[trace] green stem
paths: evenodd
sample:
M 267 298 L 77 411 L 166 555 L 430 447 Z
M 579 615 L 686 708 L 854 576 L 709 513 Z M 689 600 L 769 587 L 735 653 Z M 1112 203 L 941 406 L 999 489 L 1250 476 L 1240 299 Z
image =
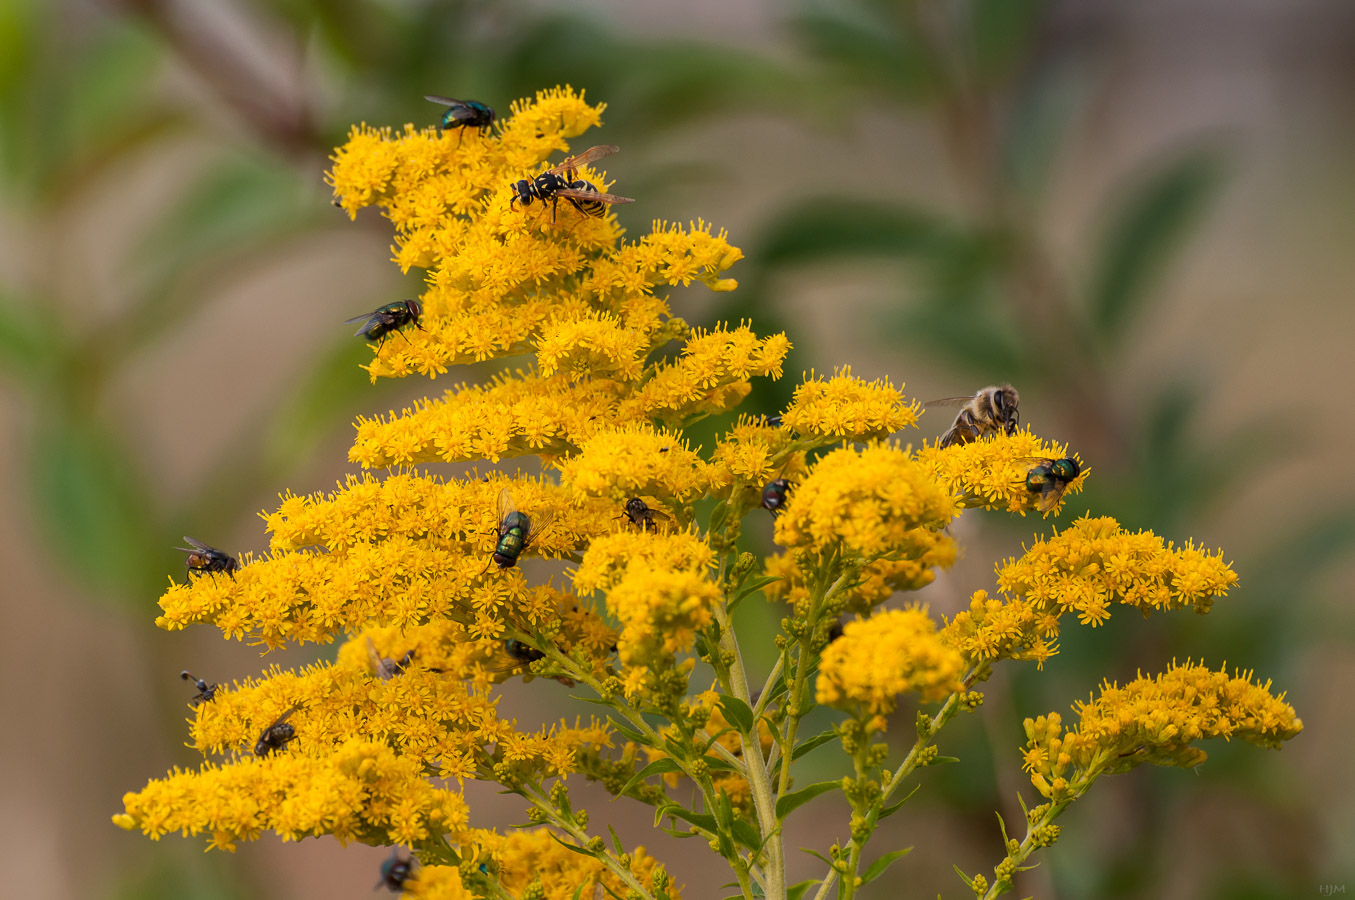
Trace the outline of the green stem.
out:
M 762 751 L 758 721 L 755 717 L 750 734 L 740 730 L 744 762 L 747 778 L 767 857 L 765 894 L 768 900 L 783 900 L 786 889 L 783 842 L 775 810 L 775 799 L 765 758 Z M 720 628 L 720 647 L 730 654 L 729 687 L 733 695 L 751 708 L 752 702 L 738 644 L 732 628 L 727 611 L 723 606 L 716 606 L 715 615 Z
M 578 848 L 601 862 L 624 883 L 644 900 L 655 900 L 654 896 L 643 886 L 627 868 L 606 849 L 594 850 L 588 846 L 590 837 L 587 833 L 570 819 L 560 814 L 553 804 L 544 799 L 539 785 L 531 785 L 530 789 L 523 788 L 518 792 L 546 817 L 548 822 L 571 837 Z
M 1015 851 L 1009 850 L 1005 861 L 1010 861 L 1009 874 L 1014 874 L 1020 865 L 1038 848 L 1048 844 L 1043 841 L 1036 843 L 1035 837 L 1039 830 L 1051 824 L 1085 789 L 1085 786 L 1078 794 L 1051 804 L 1037 822 L 1033 823 L 1028 822 L 1026 835 Z M 983 895 L 982 900 L 991 900 L 1013 888 L 1013 883 L 1010 877 L 996 877 L 993 883 Z

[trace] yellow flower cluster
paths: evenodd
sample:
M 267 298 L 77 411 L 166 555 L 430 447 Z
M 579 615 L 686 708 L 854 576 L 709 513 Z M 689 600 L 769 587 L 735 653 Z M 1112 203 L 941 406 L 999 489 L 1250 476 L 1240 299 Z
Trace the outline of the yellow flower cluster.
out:
M 1098 697 L 1074 707 L 1080 718 L 1077 728 L 1064 733 L 1058 713 L 1024 721 L 1028 743 L 1024 751 L 1024 767 L 1036 788 L 1048 798 L 1057 800 L 1076 795 L 1079 783 L 1090 774 L 1125 772 L 1141 763 L 1188 767 L 1204 762 L 1206 754 L 1191 744 L 1209 738 L 1239 739 L 1273 750 L 1299 733 L 1304 726 L 1291 706 L 1271 693 L 1271 682 L 1253 683 L 1250 671 L 1230 677 L 1225 668 L 1217 671 L 1187 662 L 1153 678 L 1140 676 L 1122 687 L 1106 682 Z
M 728 497 L 729 489 L 736 484 L 743 485 L 750 504 L 754 494 L 760 495 L 761 488 L 777 477 L 797 481 L 806 471 L 804 450 L 792 450 L 793 437 L 788 430 L 768 425 L 765 417 L 741 417 L 719 438 L 712 454 L 709 470 L 712 493 L 722 498 Z
M 578 453 L 557 463 L 563 485 L 582 494 L 605 497 L 620 502 L 635 496 L 652 496 L 678 502 L 685 502 L 706 492 L 709 480 L 706 463 L 673 434 L 641 424 L 599 433 L 585 442 Z
M 477 859 L 492 857 L 497 868 L 497 878 L 507 894 L 514 897 L 531 896 L 546 900 L 593 900 L 600 884 L 605 896 L 625 897 L 629 888 L 597 859 L 568 850 L 547 828 L 528 830 L 516 830 L 506 835 L 485 831 L 474 831 L 471 841 L 482 853 Z M 418 868 L 403 887 L 404 895 L 412 900 L 469 900 L 475 895 L 464 885 L 457 867 L 435 865 Z M 630 852 L 629 870 L 644 887 L 650 887 L 661 866 L 640 846 Z M 667 889 L 673 900 L 680 900 L 680 892 L 670 885 Z
M 954 541 L 946 532 L 917 529 L 913 536 L 917 558 L 876 560 L 863 567 L 854 583 L 844 587 L 839 596 L 844 600 L 847 611 L 865 614 L 891 597 L 895 592 L 919 590 L 934 581 L 937 568 L 949 569 L 955 561 L 958 550 Z M 797 566 L 792 553 L 781 553 L 765 559 L 765 574 L 779 579 L 763 588 L 769 597 L 793 604 L 809 599 L 810 591 L 805 572 Z
M 941 640 L 960 651 L 970 665 L 1002 659 L 1033 660 L 1040 666 L 1058 651 L 1059 620 L 1056 612 L 1038 609 L 1030 602 L 1020 599 L 1006 601 L 988 596 L 987 591 L 979 590 L 974 593 L 968 610 L 958 613 L 941 632 Z
M 711 623 L 713 605 L 723 601 L 723 594 L 708 574 L 715 557 L 707 542 L 690 533 L 663 533 L 632 531 L 608 535 L 593 540 L 572 580 L 580 595 L 603 590 L 609 611 L 623 624 L 617 650 L 623 663 L 637 669 L 671 663 L 674 655 L 693 646 L 696 630 Z M 640 686 L 644 672 L 630 672 L 633 685 Z
M 924 702 L 939 701 L 959 689 L 965 661 L 960 653 L 938 639 L 935 622 L 922 608 L 883 611 L 867 619 L 846 623 L 842 636 L 828 645 L 822 655 L 817 683 L 817 701 L 873 717 L 872 727 L 884 730 L 884 717 L 894 710 L 899 694 L 916 692 Z
M 114 823 L 128 830 L 138 829 L 155 839 L 169 832 L 210 835 L 210 847 L 232 850 L 238 840 L 253 840 L 269 828 L 288 841 L 330 833 L 342 841 L 357 840 L 373 844 L 407 843 L 446 838 L 459 842 L 467 823 L 467 809 L 460 793 L 434 786 L 424 776 L 420 759 L 400 754 L 382 742 L 354 737 L 321 756 L 288 752 L 275 753 L 266 758 L 241 758 L 220 766 L 208 762 L 198 771 L 175 771 L 163 779 L 153 780 L 142 792 L 124 795 L 125 812 L 114 817 Z
M 1111 603 L 1121 603 L 1136 607 L 1144 613 L 1191 607 L 1201 614 L 1209 611 L 1215 599 L 1225 595 L 1238 578 L 1218 554 L 1212 556 L 1190 544 L 1179 549 L 1146 531 L 1131 533 L 1124 531 L 1112 517 L 1083 517 L 1054 538 L 1038 540 L 1019 560 L 1008 559 L 998 571 L 998 587 L 1007 594 L 1025 599 L 1038 611 L 1058 615 L 1074 611 L 1082 624 L 1099 625 L 1109 618 Z
M 834 552 L 866 558 L 918 559 L 937 546 L 933 532 L 947 525 L 956 512 L 952 500 L 932 479 L 929 472 L 912 459 L 906 451 L 888 444 L 876 443 L 859 450 L 849 445 L 827 453 L 813 465 L 807 477 L 791 492 L 785 511 L 776 519 L 775 536 L 778 543 L 792 550 L 810 550 L 823 556 Z
M 918 412 L 917 402 L 905 402 L 901 391 L 895 389 L 887 378 L 869 382 L 853 377 L 850 367 L 844 367 L 830 378 L 816 378 L 812 373 L 796 388 L 792 401 L 782 416 L 782 426 L 800 435 L 864 441 L 881 439 L 916 423 Z
M 934 445 L 926 446 L 917 451 L 918 461 L 931 470 L 935 477 L 963 507 L 1010 511 L 1022 515 L 1037 508 L 1041 495 L 1027 489 L 1026 478 L 1032 468 L 1048 461 L 1069 458 L 1067 445 L 1047 443 L 1024 428 L 1008 436 L 1003 432 L 982 440 L 940 448 Z M 1075 456 L 1081 470 L 1077 478 L 1067 484 L 1063 497 L 1047 514 L 1058 514 L 1066 495 L 1081 492 L 1088 471 Z
M 249 637 L 272 648 L 288 642 L 328 641 L 336 631 L 355 632 L 370 623 L 411 626 L 437 618 L 474 619 L 501 622 L 507 617 L 524 625 L 553 620 L 561 606 L 571 602 L 556 592 L 528 586 L 515 569 L 502 572 L 489 563 L 497 531 L 497 502 L 506 484 L 518 509 L 531 516 L 554 520 L 526 551 L 551 556 L 566 556 L 590 536 L 614 528 L 615 509 L 599 500 L 583 501 L 547 481 L 522 478 L 443 482 L 430 476 L 395 472 L 383 480 L 353 477 L 329 495 L 286 496 L 275 514 L 264 516 L 273 535 L 271 556 L 248 562 L 231 576 L 216 574 L 172 585 L 160 600 L 163 613 L 156 624 L 174 630 L 198 622 L 213 622 L 230 637 Z

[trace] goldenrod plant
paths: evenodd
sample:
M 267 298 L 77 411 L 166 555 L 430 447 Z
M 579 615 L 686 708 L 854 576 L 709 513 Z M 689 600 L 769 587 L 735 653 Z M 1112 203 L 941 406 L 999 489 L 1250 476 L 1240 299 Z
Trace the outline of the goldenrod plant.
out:
M 983 703 L 982 686 L 998 665 L 1044 664 L 1057 651 L 1067 621 L 1094 628 L 1116 612 L 1208 611 L 1238 580 L 1223 556 L 1088 514 L 998 565 L 996 583 L 948 620 L 897 594 L 923 589 L 958 553 L 950 525 L 968 510 L 1053 515 L 1080 492 L 1090 468 L 1067 447 L 1021 429 L 946 447 L 904 442 L 921 409 L 889 381 L 808 373 L 780 417 L 731 415 L 711 447 L 687 435 L 697 421 L 735 411 L 757 378 L 779 378 L 790 340 L 743 323 L 697 328 L 674 314 L 664 288 L 695 283 L 730 292 L 740 251 L 709 226 L 655 223 L 648 235 L 627 241 L 613 216 L 561 195 L 523 206 L 508 188 L 581 151 L 571 141 L 601 124 L 602 107 L 563 87 L 515 104 L 489 137 L 358 127 L 335 155 L 329 181 L 343 210 L 380 206 L 395 228 L 395 263 L 426 272 L 426 289 L 375 346 L 367 371 L 376 378 L 446 374 L 453 366 L 515 358 L 486 384 L 462 384 L 395 414 L 358 420 L 349 460 L 365 470 L 326 495 L 288 496 L 265 518 L 271 546 L 233 571 L 200 572 L 165 591 L 157 624 L 172 631 L 200 622 L 267 648 L 343 640 L 334 661 L 225 683 L 194 707 L 190 740 L 207 761 L 128 794 L 114 823 L 156 838 L 177 831 L 226 850 L 271 830 L 287 841 L 322 835 L 395 848 L 382 884 L 416 898 L 679 898 L 683 879 L 645 852 L 643 834 L 600 834 L 569 798 L 570 776 L 652 808 L 656 827 L 701 839 L 729 866 L 738 897 L 854 898 L 907 850 L 869 845 L 874 831 L 927 781 L 918 770 L 941 762 L 947 723 Z M 1056 711 L 1026 719 L 1023 758 L 1032 786 L 1023 833 L 1006 831 L 993 874 L 961 875 L 976 897 L 1005 894 L 1034 851 L 1057 842 L 1059 815 L 1099 779 L 1147 764 L 1193 767 L 1206 758 L 1198 742 L 1216 736 L 1277 748 L 1303 728 L 1293 709 L 1249 672 L 1173 661 L 1165 673 L 1099 687 L 1067 728 Z M 788 885 L 785 825 L 810 799 L 839 791 L 850 806 L 814 880 Z M 516 676 L 557 681 L 597 705 L 595 717 L 529 727 L 498 715 L 496 685 Z M 503 834 L 471 826 L 461 786 L 468 778 L 492 782 L 524 801 L 530 827 Z M 739 539 L 773 484 L 776 554 L 761 560 Z M 1051 505 L 1025 478 L 1043 459 L 1079 463 Z M 775 637 L 733 627 L 740 604 L 776 604 L 783 611 Z M 803 755 L 829 745 L 843 755 L 843 777 L 805 784 Z M 883 739 L 902 703 L 916 709 L 915 738 L 899 757 Z M 568 561 L 562 578 L 533 578 L 531 557 Z M 775 642 L 769 672 L 751 670 L 753 641 Z M 431 463 L 488 463 L 456 478 L 424 470 Z M 606 173 L 582 166 L 568 175 L 608 191 Z M 823 707 L 836 724 L 810 734 L 805 719 Z M 508 470 L 505 460 L 537 457 L 539 474 Z

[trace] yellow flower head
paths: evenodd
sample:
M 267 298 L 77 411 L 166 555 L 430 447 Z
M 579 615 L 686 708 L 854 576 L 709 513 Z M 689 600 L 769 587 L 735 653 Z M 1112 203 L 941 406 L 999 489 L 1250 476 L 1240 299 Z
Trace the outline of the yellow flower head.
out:
M 1031 491 L 1027 486 L 1027 476 L 1033 468 L 1066 458 L 1075 459 L 1080 471 L 1073 481 L 1058 484 L 1057 502 L 1048 508 L 1046 514 L 1057 514 L 1065 498 L 1082 490 L 1088 470 L 1075 455 L 1069 458 L 1067 445 L 1046 443 L 1025 428 L 1010 435 L 1001 432 L 986 439 L 945 447 L 925 446 L 917 452 L 918 461 L 932 471 L 937 480 L 967 508 L 981 508 L 1014 512 L 1024 516 L 1026 512 L 1039 509 L 1042 499 L 1054 500 L 1054 495 Z
M 869 382 L 853 377 L 850 367 L 844 367 L 830 378 L 816 378 L 812 372 L 796 390 L 791 403 L 782 416 L 782 426 L 801 435 L 856 440 L 877 440 L 916 423 L 918 408 L 916 401 L 905 402 L 901 391 L 895 389 L 887 378 Z
M 670 501 L 684 502 L 705 493 L 708 480 L 706 464 L 677 435 L 641 425 L 600 432 L 584 443 L 579 453 L 558 463 L 562 484 L 583 494 L 603 497 L 622 503 L 631 497 L 646 496 L 660 497 Z
M 514 897 L 527 896 L 529 888 L 540 891 L 532 895 L 547 900 L 592 900 L 601 884 L 605 896 L 625 896 L 629 888 L 598 860 L 569 850 L 546 829 L 515 830 L 506 835 L 476 830 L 466 842 L 480 853 L 476 860 L 492 859 L 499 882 L 507 894 Z M 475 894 L 465 887 L 457 867 L 435 865 L 418 868 L 404 886 L 404 896 L 418 900 L 470 900 Z M 643 886 L 650 887 L 656 870 L 663 868 L 641 846 L 631 852 L 630 871 Z M 669 886 L 669 895 L 676 900 L 680 900 L 680 892 Z
M 817 461 L 806 478 L 791 491 L 785 511 L 776 519 L 776 542 L 792 550 L 806 549 L 822 555 L 835 551 L 866 558 L 918 559 L 934 548 L 936 541 L 923 533 L 943 528 L 956 512 L 952 500 L 905 451 L 888 444 L 873 444 L 861 450 L 848 446 L 830 452 Z
M 1037 541 L 1019 560 L 1008 559 L 998 571 L 998 585 L 1002 592 L 1028 600 L 1037 611 L 1059 615 L 1072 610 L 1083 624 L 1099 625 L 1109 617 L 1111 603 L 1121 603 L 1137 607 L 1144 613 L 1190 607 L 1201 613 L 1208 612 L 1216 598 L 1224 596 L 1238 578 L 1218 554 L 1211 555 L 1189 544 L 1179 549 L 1146 531 L 1127 533 L 1110 517 L 1084 517 L 1054 537 Z
M 970 666 L 1001 659 L 1034 660 L 1041 669 L 1046 660 L 1056 653 L 1059 623 L 1057 614 L 1037 609 L 1033 604 L 1023 599 L 1004 600 L 989 597 L 985 590 L 974 592 L 969 609 L 956 615 L 941 632 L 942 640 L 959 650 Z
M 964 660 L 960 653 L 938 639 L 935 623 L 922 608 L 883 611 L 867 619 L 846 623 L 842 636 L 828 645 L 822 656 L 817 684 L 817 702 L 836 706 L 875 718 L 878 726 L 883 729 L 883 717 L 893 711 L 899 694 L 914 692 L 924 701 L 938 701 L 961 688 L 960 679 L 964 669 Z
M 579 593 L 605 590 L 608 609 L 623 623 L 617 651 L 623 664 L 634 667 L 654 666 L 671 662 L 675 655 L 692 647 L 696 630 L 711 623 L 713 605 L 723 601 L 723 595 L 708 573 L 715 555 L 706 542 L 689 533 L 622 532 L 593 540 L 572 580 Z
M 864 614 L 889 599 L 895 592 L 919 590 L 934 581 L 937 568 L 950 568 L 956 558 L 957 549 L 954 540 L 945 532 L 914 528 L 909 538 L 921 552 L 916 558 L 876 560 L 863 567 L 854 583 L 844 586 L 839 596 L 844 599 L 844 610 Z M 794 553 L 783 553 L 767 558 L 765 566 L 766 575 L 779 579 L 764 588 L 769 597 L 793 604 L 809 599 L 810 593 L 806 572 L 796 565 Z
M 1217 671 L 1187 662 L 1153 678 L 1141 676 L 1122 687 L 1108 681 L 1089 702 L 1074 705 L 1080 720 L 1077 727 L 1064 733 L 1058 714 L 1024 720 L 1028 740 L 1023 763 L 1037 789 L 1052 800 L 1076 794 L 1076 785 L 1090 773 L 1122 773 L 1143 763 L 1191 767 L 1205 761 L 1206 754 L 1191 744 L 1211 737 L 1236 738 L 1274 750 L 1304 728 L 1293 708 L 1271 692 L 1271 682 L 1253 683 L 1250 671 L 1229 677 L 1225 667 Z

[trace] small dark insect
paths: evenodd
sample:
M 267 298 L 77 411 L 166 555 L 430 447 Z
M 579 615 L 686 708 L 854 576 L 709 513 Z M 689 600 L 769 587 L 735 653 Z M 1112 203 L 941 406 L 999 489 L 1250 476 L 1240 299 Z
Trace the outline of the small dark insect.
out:
M 577 169 L 620 149 L 615 145 L 598 145 L 567 159 L 531 180 L 521 179 L 509 187 L 513 195 L 510 199 L 510 207 L 515 200 L 528 207 L 534 200 L 552 204 L 552 221 L 555 221 L 559 198 L 563 197 L 585 216 L 602 217 L 608 205 L 634 202 L 634 199 L 601 192 L 590 182 L 577 178 Z
M 398 849 L 392 847 L 392 853 L 390 858 L 382 863 L 380 871 L 380 879 L 374 887 L 373 891 L 384 887 L 393 892 L 402 892 L 405 882 L 412 873 L 414 861 L 412 857 L 403 859 L 399 857 Z
M 624 517 L 629 520 L 632 524 L 640 526 L 643 530 L 657 530 L 659 521 L 668 521 L 671 517 L 659 510 L 648 507 L 640 497 L 632 497 L 626 501 L 624 508 Z
M 793 485 L 786 478 L 778 478 L 769 483 L 762 491 L 761 506 L 771 512 L 774 517 L 782 511 L 787 500 L 787 496 Z
M 505 651 L 517 664 L 528 665 L 537 660 L 545 658 L 546 653 L 515 639 L 507 639 L 504 644 Z
M 383 681 L 403 673 L 413 660 L 414 651 L 409 651 L 397 660 L 380 656 L 371 638 L 367 636 L 366 641 L 369 654 L 373 664 L 373 671 Z
M 829 624 L 827 633 L 828 643 L 832 643 L 842 637 L 844 633 L 844 625 L 841 619 L 835 619 Z
M 175 547 L 175 549 L 189 554 L 186 561 L 189 576 L 215 572 L 224 572 L 234 577 L 234 573 L 239 567 L 238 561 L 228 554 L 203 543 L 189 536 L 184 536 L 184 540 L 190 544 L 190 548 Z
M 1029 469 L 1024 480 L 1027 490 L 1032 494 L 1039 494 L 1037 508 L 1042 514 L 1055 508 L 1065 492 L 1068 485 L 1080 475 L 1081 467 L 1075 459 L 1067 458 L 1056 460 L 1044 458 L 1031 458 L 1036 464 Z
M 403 328 L 411 324 L 423 331 L 419 321 L 421 314 L 421 305 L 415 300 L 409 299 L 383 305 L 374 311 L 345 320 L 342 324 L 365 323 L 353 336 L 361 336 L 369 341 L 378 341 L 378 349 L 384 342 L 387 335 L 392 332 L 400 333 Z
M 437 95 L 425 95 L 425 99 L 448 107 L 442 115 L 440 125 L 444 131 L 453 128 L 479 128 L 482 137 L 490 130 L 496 117 L 492 108 L 478 101 L 470 100 L 458 100 Z M 458 142 L 465 136 L 463 130 Z
M 782 423 L 782 414 L 776 414 L 776 415 L 765 417 L 765 424 L 769 427 L 780 427 Z
M 503 488 L 498 497 L 498 537 L 490 560 L 502 570 L 516 566 L 520 556 L 553 521 L 553 515 L 549 512 L 537 515 L 535 523 L 524 513 L 517 511 L 508 488 Z
M 287 710 L 276 720 L 262 732 L 254 748 L 254 753 L 260 757 L 266 757 L 271 751 L 284 749 L 296 736 L 294 726 L 285 722 L 292 714 L 300 708 L 302 704 L 295 704 Z
M 218 683 L 209 685 L 205 680 L 196 678 L 188 670 L 184 670 L 181 674 L 181 679 L 193 682 L 198 692 L 190 701 L 190 705 L 197 705 L 198 703 L 211 701 L 219 687 Z

